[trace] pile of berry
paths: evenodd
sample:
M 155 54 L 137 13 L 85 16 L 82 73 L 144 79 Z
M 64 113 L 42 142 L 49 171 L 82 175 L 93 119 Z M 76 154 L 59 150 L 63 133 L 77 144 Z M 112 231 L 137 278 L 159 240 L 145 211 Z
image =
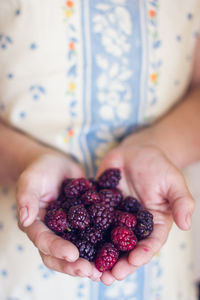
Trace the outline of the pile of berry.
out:
M 112 268 L 121 254 L 131 250 L 136 246 L 138 240 L 144 239 L 150 235 L 153 229 L 153 217 L 151 213 L 144 209 L 142 207 L 138 200 L 130 196 L 123 198 L 121 191 L 116 188 L 119 182 L 121 177 L 119 169 L 114 168 L 105 170 L 97 180 L 81 178 L 75 179 L 65 179 L 61 188 L 61 192 L 57 200 L 51 202 L 47 209 L 44 221 L 47 226 L 55 233 L 63 238 L 72 242 L 79 249 L 80 257 L 84 258 L 90 261 L 94 261 L 98 270 L 102 272 Z

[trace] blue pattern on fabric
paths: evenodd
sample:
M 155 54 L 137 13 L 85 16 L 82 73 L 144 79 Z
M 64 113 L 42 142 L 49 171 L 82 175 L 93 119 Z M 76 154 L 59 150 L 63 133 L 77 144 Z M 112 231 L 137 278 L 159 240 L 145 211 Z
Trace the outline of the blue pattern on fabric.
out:
M 55 271 L 52 270 L 46 267 L 45 265 L 41 264 L 38 266 L 39 273 L 40 272 L 42 277 L 45 279 L 47 279 L 52 276 L 55 275 Z
M 0 45 L 3 50 L 6 50 L 10 44 L 14 43 L 13 42 L 12 38 L 9 36 L 4 34 L 0 34 Z
M 114 136 L 114 141 L 118 141 L 138 125 L 138 117 L 140 93 L 140 82 L 142 58 L 142 53 L 141 49 L 142 45 L 140 22 L 140 11 L 139 2 L 135 0 L 131 2 L 125 1 L 121 4 L 110 1 L 102 1 L 96 0 L 91 3 L 84 1 L 84 8 L 82 0 L 82 32 L 84 44 L 83 47 L 83 78 L 84 82 L 83 89 L 83 111 L 84 117 L 83 128 L 80 134 L 80 143 L 83 154 L 86 167 L 89 165 L 88 156 L 88 152 L 91 158 L 92 164 L 92 173 L 94 176 L 96 169 L 96 151 L 103 144 L 109 145 L 111 136 Z M 140 270 L 123 281 L 122 286 L 118 281 L 116 286 L 107 287 L 100 282 L 97 288 L 96 283 L 91 282 L 90 287 L 90 292 L 91 298 L 109 300 L 113 299 L 130 300 L 138 300 L 143 299 L 144 272 L 144 268 L 140 268 Z M 127 27 L 120 23 L 120 16 L 127 18 Z M 87 129 L 87 150 L 84 146 L 84 134 Z M 109 45 L 110 42 L 115 50 L 114 53 L 110 52 Z M 88 82 L 91 83 L 91 94 L 87 91 Z M 87 58 L 87 53 L 91 48 L 91 58 Z M 87 115 L 87 108 L 90 107 L 90 116 Z M 137 59 L 132 60 L 132 52 Z M 110 32 L 111 37 L 104 36 Z M 80 289 L 80 296 L 83 294 Z M 88 15 L 89 17 L 89 27 L 88 24 Z
M 87 32 L 85 25 L 87 21 L 83 15 L 83 33 L 90 36 L 87 40 L 83 35 L 83 40 L 87 42 L 91 41 L 89 46 L 85 44 L 84 55 L 84 80 L 91 82 L 91 97 L 86 89 L 83 91 L 84 115 L 85 118 L 83 127 L 87 127 L 87 146 L 93 165 L 93 175 L 95 172 L 96 164 L 96 152 L 99 147 L 110 143 L 110 137 L 112 137 L 113 142 L 118 141 L 134 128 L 137 126 L 140 94 L 140 82 L 142 53 L 141 48 L 142 43 L 141 38 L 139 2 L 135 0 L 130 2 L 125 0 L 122 4 L 116 4 L 111 1 L 103 1 L 95 0 L 88 6 L 89 24 L 90 32 Z M 86 48 L 91 47 L 91 61 L 88 61 L 86 55 Z M 90 106 L 90 116 L 87 115 L 87 107 Z M 90 124 L 86 122 L 86 117 L 91 119 Z M 137 59 L 132 60 L 132 52 Z M 83 87 L 88 87 L 86 81 Z M 124 19 L 120 23 L 120 17 Z M 84 151 L 82 142 L 82 150 Z M 124 23 L 126 19 L 127 24 Z M 89 76 L 86 75 L 90 72 Z

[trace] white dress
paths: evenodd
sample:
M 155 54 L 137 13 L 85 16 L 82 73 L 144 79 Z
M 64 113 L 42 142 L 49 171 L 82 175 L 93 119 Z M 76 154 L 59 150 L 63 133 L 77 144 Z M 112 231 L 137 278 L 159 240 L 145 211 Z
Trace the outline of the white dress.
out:
M 169 110 L 185 94 L 191 80 L 192 68 L 195 46 L 200 30 L 200 2 L 196 0 L 159 0 L 92 0 L 61 1 L 47 0 L 0 0 L 0 117 L 14 127 L 47 144 L 70 154 L 85 165 L 88 175 L 93 175 L 100 161 L 107 151 L 123 138 L 139 127 L 146 126 Z M 68 300 L 84 299 L 100 300 L 192 300 L 196 299 L 193 281 L 193 264 L 190 233 L 180 231 L 174 226 L 166 244 L 153 260 L 123 281 L 107 287 L 100 283 L 94 283 L 87 279 L 73 278 L 67 275 L 54 272 L 44 266 L 36 249 L 24 234 L 17 227 L 14 187 L 0 187 L 0 300 Z

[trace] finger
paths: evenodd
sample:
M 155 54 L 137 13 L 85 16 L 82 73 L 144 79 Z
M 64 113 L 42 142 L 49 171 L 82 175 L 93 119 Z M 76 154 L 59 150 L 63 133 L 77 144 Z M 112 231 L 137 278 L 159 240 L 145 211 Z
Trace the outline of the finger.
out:
M 113 282 L 114 284 L 115 278 L 112 274 L 111 271 L 106 271 L 102 274 L 101 279 L 102 283 L 103 283 L 108 286 L 110 286 Z
M 170 178 L 170 182 L 169 186 L 170 186 L 168 193 L 168 199 L 172 208 L 172 211 L 174 220 L 179 228 L 183 230 L 188 230 L 191 228 L 192 220 L 192 216 L 194 209 L 194 200 L 191 195 L 187 187 L 183 176 L 177 172 L 178 173 L 173 173 L 173 174 Z
M 91 274 L 90 279 L 92 279 L 94 281 L 99 281 L 101 276 L 103 275 L 101 274 L 103 273 L 99 272 L 94 263 L 91 263 L 92 271 L 92 276 Z
M 129 177 L 130 174 L 127 174 L 124 169 L 124 159 L 120 149 L 115 148 L 117 149 L 115 149 L 107 154 L 106 156 L 102 161 L 96 175 L 97 179 L 106 169 L 112 168 L 116 168 L 120 169 L 121 173 L 121 178 L 118 187 L 123 191 L 123 195 L 126 196 L 130 195 L 135 197 L 136 195 L 132 187 Z
M 79 256 L 79 252 L 76 246 L 75 246 L 70 242 L 61 238 L 48 229 L 44 223 L 40 221 L 35 221 L 31 226 L 27 227 L 23 227 L 22 230 L 27 234 L 30 239 L 39 250 L 43 253 L 47 255 L 51 256 L 71 262 L 73 262 L 77 260 Z
M 154 227 L 153 231 L 149 237 L 143 240 L 139 241 L 135 249 L 131 251 L 128 257 L 128 262 L 132 265 L 136 267 L 139 267 L 147 263 L 152 259 L 155 254 L 157 254 L 160 249 L 166 241 L 172 224 L 172 219 L 170 214 L 166 214 L 158 212 L 154 212 L 153 214 L 154 218 Z
M 137 270 L 137 267 L 129 263 L 127 259 L 127 255 L 123 256 L 125 257 L 120 258 L 118 262 L 116 263 L 112 269 L 111 274 L 116 280 L 124 280 L 127 276 L 131 274 Z
M 36 218 L 38 214 L 39 210 L 40 201 L 40 197 L 37 180 L 34 179 L 34 177 L 30 178 L 29 176 L 23 175 L 20 179 L 17 188 L 16 198 L 18 209 L 19 219 L 22 225 L 25 226 L 29 226 Z
M 71 263 L 64 260 L 60 259 L 47 255 L 44 254 L 40 252 L 40 254 L 45 265 L 49 268 L 55 271 L 60 272 L 73 276 L 85 277 L 89 277 L 91 275 L 92 269 L 91 265 L 90 264 L 87 260 L 80 258 L 75 262 Z

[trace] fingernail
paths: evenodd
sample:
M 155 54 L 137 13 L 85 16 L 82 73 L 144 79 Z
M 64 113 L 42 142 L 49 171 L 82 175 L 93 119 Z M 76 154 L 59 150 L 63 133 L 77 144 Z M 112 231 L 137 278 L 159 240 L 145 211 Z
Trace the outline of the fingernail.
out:
M 20 208 L 19 212 L 19 216 L 21 224 L 24 225 L 25 225 L 25 221 L 27 221 L 28 215 L 28 211 L 27 207 L 24 207 Z
M 188 213 L 186 217 L 186 223 L 189 229 L 191 228 L 192 222 L 192 217 L 190 213 Z

